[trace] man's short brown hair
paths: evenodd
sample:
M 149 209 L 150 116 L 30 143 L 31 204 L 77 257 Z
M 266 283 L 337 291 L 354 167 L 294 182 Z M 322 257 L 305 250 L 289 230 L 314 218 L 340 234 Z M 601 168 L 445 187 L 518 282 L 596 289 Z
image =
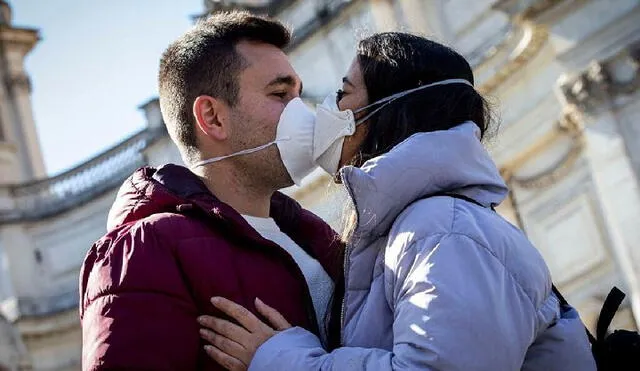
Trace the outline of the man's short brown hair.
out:
M 290 43 L 291 32 L 279 21 L 238 11 L 216 13 L 201 21 L 175 41 L 166 49 L 161 58 L 158 78 L 161 110 L 169 133 L 178 146 L 188 162 L 193 161 L 198 154 L 195 131 L 195 120 L 192 113 L 193 102 L 199 95 L 208 95 L 225 101 L 232 106 L 236 104 L 239 92 L 238 75 L 245 67 L 244 61 L 234 48 L 239 41 L 252 41 L 270 44 L 283 49 Z

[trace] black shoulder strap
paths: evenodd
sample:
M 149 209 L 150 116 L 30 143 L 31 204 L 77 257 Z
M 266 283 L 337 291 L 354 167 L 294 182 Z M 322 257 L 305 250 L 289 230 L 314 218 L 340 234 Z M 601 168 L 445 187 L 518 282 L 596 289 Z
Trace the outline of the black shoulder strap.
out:
M 559 300 L 561 305 L 566 306 L 570 305 L 569 304 L 560 292 L 555 285 L 552 285 L 552 290 L 553 292 Z
M 625 296 L 623 292 L 614 286 L 607 296 L 605 300 L 599 315 L 596 327 L 596 338 L 584 327 L 592 347 L 592 352 L 599 370 L 605 364 L 604 369 L 611 369 L 609 364 L 612 358 L 620 358 L 620 354 L 638 351 L 634 350 L 630 350 L 623 347 L 622 353 L 613 351 L 612 346 L 607 339 L 607 331 L 615 315 Z M 568 305 L 566 300 L 555 286 L 553 286 L 553 291 L 560 301 L 562 305 Z M 627 341 L 637 345 L 637 332 L 633 339 Z
M 569 304 L 562 294 L 560 292 L 555 285 L 552 285 L 552 291 L 558 299 L 561 305 L 561 307 L 569 306 Z M 588 337 L 591 344 L 595 344 L 596 343 L 596 339 L 591 333 L 585 326 L 585 331 Z M 600 320 L 599 319 L 598 326 L 600 322 Z M 615 311 L 614 309 L 614 313 L 615 315 Z M 617 306 L 616 309 L 617 311 Z M 604 312 L 604 307 L 603 310 Z M 608 328 L 608 323 L 607 326 Z
M 607 331 L 618 309 L 625 297 L 624 293 L 616 287 L 614 286 L 607 296 L 605 300 L 598 319 L 596 331 L 596 336 L 599 341 L 603 341 L 607 334 Z

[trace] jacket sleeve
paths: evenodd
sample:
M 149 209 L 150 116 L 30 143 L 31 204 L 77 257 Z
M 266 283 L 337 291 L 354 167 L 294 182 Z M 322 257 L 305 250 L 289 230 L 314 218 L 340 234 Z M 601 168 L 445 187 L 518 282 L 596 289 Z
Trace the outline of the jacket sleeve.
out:
M 108 235 L 93 246 L 85 258 L 80 275 L 80 311 L 83 341 L 82 358 L 83 370 L 179 370 L 196 369 L 201 346 L 198 333 L 197 312 L 170 246 L 159 237 L 152 225 L 143 222 L 135 225 L 128 231 L 117 230 Z
M 534 336 L 533 323 L 534 316 L 532 303 L 501 264 L 489 251 L 463 235 L 440 235 L 408 243 L 404 241 L 391 242 L 387 249 L 386 267 L 387 296 L 394 314 L 393 333 L 394 342 L 392 351 L 358 348 L 340 348 L 330 353 L 325 352 L 316 338 L 305 330 L 295 328 L 279 333 L 260 347 L 250 366 L 251 371 L 282 369 L 310 370 L 333 371 L 353 371 L 357 370 L 378 371 L 421 370 L 513 370 L 520 369 L 527 348 Z M 495 303 L 506 303 L 502 310 L 496 310 Z

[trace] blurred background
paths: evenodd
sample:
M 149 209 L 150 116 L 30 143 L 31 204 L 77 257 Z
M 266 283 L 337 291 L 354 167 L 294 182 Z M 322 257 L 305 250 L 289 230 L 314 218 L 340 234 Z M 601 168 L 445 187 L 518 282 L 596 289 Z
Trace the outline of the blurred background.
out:
M 78 277 L 80 264 L 91 244 L 105 233 L 107 214 L 118 187 L 138 166 L 183 162 L 167 134 L 158 108 L 156 79 L 159 57 L 166 46 L 199 19 L 216 10 L 240 8 L 277 17 L 293 27 L 294 40 L 287 51 L 305 86 L 305 100 L 312 104 L 337 88 L 354 54 L 357 39 L 374 32 L 400 30 L 422 34 L 451 46 L 462 53 L 473 65 L 477 87 L 495 103 L 501 119 L 500 131 L 488 146 L 512 192 L 498 212 L 525 231 L 547 260 L 556 283 L 592 329 L 607 292 L 615 284 L 629 295 L 612 326 L 637 329 L 640 319 L 640 2 L 636 0 L 116 0 L 107 2 L 76 0 L 0 0 L 0 370 L 80 370 L 81 334 L 78 317 Z M 301 186 L 285 190 L 339 230 L 342 191 L 319 171 L 310 175 Z

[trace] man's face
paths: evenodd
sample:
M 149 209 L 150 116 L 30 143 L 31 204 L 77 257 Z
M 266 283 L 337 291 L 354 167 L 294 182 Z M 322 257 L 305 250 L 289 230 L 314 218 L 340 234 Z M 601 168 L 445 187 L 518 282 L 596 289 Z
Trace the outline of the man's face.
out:
M 280 116 L 286 104 L 291 100 L 300 96 L 302 84 L 284 52 L 273 45 L 251 42 L 241 42 L 236 45 L 236 51 L 244 58 L 245 67 L 240 73 L 238 79 L 239 92 L 236 104 L 230 111 L 230 122 L 232 129 L 230 140 L 233 152 L 256 147 L 274 140 Z M 294 184 L 281 160 L 276 144 L 265 149 L 248 155 L 236 157 L 238 169 L 257 184 L 278 189 Z

